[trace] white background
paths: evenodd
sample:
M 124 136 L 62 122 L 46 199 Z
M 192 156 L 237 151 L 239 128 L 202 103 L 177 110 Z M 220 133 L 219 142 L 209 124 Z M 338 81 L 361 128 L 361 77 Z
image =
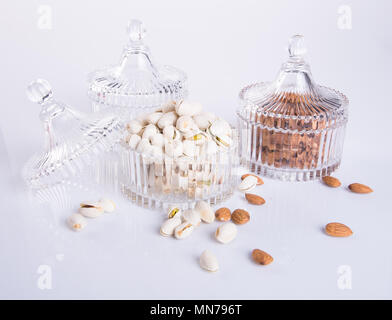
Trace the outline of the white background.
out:
M 0 298 L 32 298 L 45 299 L 68 298 L 173 298 L 258 299 L 281 298 L 392 298 L 391 204 L 391 142 L 390 138 L 391 98 L 391 1 L 383 1 L 78 1 L 47 1 L 2 1 L 0 29 L 1 92 L 0 123 Z M 203 225 L 189 238 L 183 241 L 162 238 L 158 232 L 164 213 L 141 209 L 117 196 L 118 208 L 115 214 L 91 221 L 83 233 L 74 233 L 66 227 L 64 220 L 74 210 L 60 210 L 46 204 L 31 203 L 19 177 L 22 164 L 42 145 L 42 132 L 38 117 L 39 108 L 26 99 L 25 86 L 37 77 L 45 78 L 52 84 L 57 98 L 83 111 L 91 109 L 86 94 L 86 75 L 95 69 L 117 62 L 126 40 L 125 26 L 130 18 L 143 19 L 148 31 L 147 41 L 157 61 L 183 69 L 189 77 L 190 97 L 234 123 L 238 92 L 246 84 L 273 79 L 287 56 L 286 46 L 289 36 L 299 33 L 305 35 L 308 49 L 308 59 L 317 82 L 340 90 L 350 98 L 350 114 L 341 169 L 336 174 L 345 186 L 339 189 L 330 189 L 318 182 L 302 183 L 286 183 L 268 180 L 257 191 L 268 201 L 264 207 L 251 207 L 236 193 L 225 205 L 233 209 L 239 207 L 249 209 L 252 222 L 240 227 L 238 238 L 229 245 L 221 245 L 212 238 L 218 223 Z M 354 236 L 344 239 L 332 238 L 323 234 L 322 227 L 330 221 L 341 221 L 353 228 Z M 207 247 L 218 256 L 221 267 L 217 274 L 209 274 L 198 267 L 198 256 Z M 257 266 L 250 260 L 250 253 L 256 247 L 271 253 L 275 260 L 270 266 Z M 343 30 L 338 27 L 338 7 L 347 4 L 352 8 L 352 30 Z M 52 10 L 52 28 L 46 31 L 38 27 L 40 5 L 49 5 Z M 352 289 L 343 290 L 338 286 L 339 268 L 343 264 L 351 268 Z M 42 264 L 52 270 L 52 289 L 39 289 L 39 268 Z M 369 195 L 352 194 L 344 187 L 353 182 L 361 182 L 372 186 L 375 192 Z M 80 193 L 70 198 L 75 209 L 84 195 Z

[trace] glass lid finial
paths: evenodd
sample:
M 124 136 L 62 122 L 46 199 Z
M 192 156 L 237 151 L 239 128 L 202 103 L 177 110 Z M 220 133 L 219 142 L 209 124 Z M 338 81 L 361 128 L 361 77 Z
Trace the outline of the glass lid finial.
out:
M 37 79 L 29 84 L 26 91 L 28 97 L 32 102 L 40 104 L 52 98 L 52 94 L 53 95 L 51 86 L 48 81 L 47 81 L 43 79 Z
M 129 21 L 127 28 L 127 32 L 129 37 L 129 41 L 131 45 L 136 43 L 140 44 L 145 36 L 146 32 L 146 30 L 142 22 L 136 19 L 133 19 Z
M 292 59 L 299 60 L 303 60 L 303 58 L 307 51 L 306 49 L 304 37 L 303 35 L 295 35 L 290 38 L 288 48 L 289 53 L 289 57 Z

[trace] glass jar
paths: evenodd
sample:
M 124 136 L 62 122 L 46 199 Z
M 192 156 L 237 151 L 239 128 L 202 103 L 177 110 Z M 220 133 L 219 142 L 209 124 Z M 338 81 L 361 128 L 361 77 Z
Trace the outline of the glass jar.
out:
M 182 101 L 188 94 L 186 83 L 187 78 L 184 72 L 171 66 L 158 66 L 151 57 L 150 49 L 143 43 L 146 31 L 141 21 L 135 20 L 130 20 L 127 30 L 128 36 L 128 42 L 123 51 L 119 64 L 93 72 L 88 78 L 89 83 L 88 94 L 92 104 L 92 108 L 95 113 L 106 109 L 116 113 L 125 124 L 139 114 L 149 112 L 168 104 Z M 119 161 L 121 149 L 116 149 L 104 159 L 99 160 L 96 164 L 96 170 L 98 179 L 112 190 L 117 191 L 119 187 L 117 177 L 121 175 L 123 168 Z
M 65 104 L 54 99 L 50 85 L 46 80 L 38 79 L 30 84 L 27 89 L 27 94 L 30 100 L 39 104 L 41 108 L 40 117 L 45 134 L 45 141 L 43 150 L 32 156 L 25 165 L 22 171 L 22 175 L 30 190 L 34 191 L 41 199 L 59 199 L 67 195 L 62 194 L 64 189 L 79 187 L 85 189 L 103 188 L 97 180 L 97 175 L 94 169 L 98 159 L 104 158 L 120 140 L 123 134 L 124 127 L 118 116 L 110 113 L 95 113 L 86 115 L 69 107 Z
M 142 134 L 132 134 L 122 141 L 121 161 L 123 170 L 120 180 L 122 192 L 133 202 L 141 206 L 149 208 L 166 208 L 173 205 L 183 209 L 193 208 L 198 200 L 203 200 L 215 204 L 228 198 L 233 193 L 236 183 L 238 163 L 238 132 L 225 121 L 222 131 L 210 129 L 218 127 L 224 120 L 219 119 L 213 120 L 202 129 L 198 128 L 187 133 L 174 129 L 177 122 L 177 127 L 181 117 L 177 120 L 173 120 L 173 124 L 163 128 L 163 135 L 154 124 L 148 124 L 141 130 Z M 154 136 L 145 138 L 150 128 L 158 136 L 164 139 L 164 143 L 154 143 Z M 170 127 L 173 132 L 168 140 L 165 129 Z M 174 113 L 176 111 L 170 111 L 162 114 Z
M 330 174 L 338 168 L 341 163 L 345 131 L 348 115 L 348 99 L 341 93 L 333 89 L 317 85 L 312 78 L 309 65 L 304 60 L 305 49 L 303 36 L 295 35 L 289 41 L 289 60 L 283 64 L 277 78 L 274 82 L 252 84 L 242 89 L 239 94 L 240 106 L 237 112 L 240 135 L 240 153 L 241 163 L 249 167 L 252 172 L 276 179 L 292 181 L 304 181 L 316 179 Z

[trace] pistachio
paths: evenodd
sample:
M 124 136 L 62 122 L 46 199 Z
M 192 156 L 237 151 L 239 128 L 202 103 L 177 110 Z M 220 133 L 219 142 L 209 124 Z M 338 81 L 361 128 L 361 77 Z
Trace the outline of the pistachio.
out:
M 192 132 L 192 134 L 186 137 L 187 140 L 192 141 L 197 145 L 202 145 L 207 142 L 208 138 L 207 134 L 206 133 L 202 131 L 197 131 L 199 132 Z
M 176 141 L 181 139 L 181 135 L 179 131 L 172 125 L 168 126 L 166 126 L 163 130 L 163 134 L 164 138 L 168 140 L 169 141 Z
M 171 206 L 168 210 L 168 214 L 167 214 L 169 219 L 181 217 L 182 213 L 182 210 L 179 208 L 175 206 Z
M 210 132 L 212 136 L 220 136 L 218 137 L 226 136 L 231 137 L 232 133 L 232 130 L 228 122 L 222 119 L 218 119 L 214 121 L 209 128 L 209 132 Z
M 176 101 L 170 101 L 170 102 L 163 106 L 161 109 L 162 112 L 165 113 L 172 111 L 175 111 Z
M 201 254 L 199 262 L 201 267 L 202 268 L 206 270 L 211 272 L 215 272 L 218 271 L 219 267 L 218 261 L 214 254 L 210 251 L 208 250 L 206 250 Z
M 182 218 L 184 222 L 188 222 L 192 224 L 192 225 L 196 227 L 200 225 L 201 221 L 200 213 L 198 211 L 190 209 L 187 210 L 182 213 Z
M 183 139 L 192 141 L 194 137 L 198 132 L 199 134 L 199 129 L 195 127 L 192 128 L 187 131 L 185 131 L 181 132 L 181 134 L 183 138 Z
M 193 118 L 197 126 L 202 130 L 206 130 L 212 123 L 216 118 L 217 117 L 213 114 L 209 112 L 203 112 L 193 116 Z
M 98 204 L 104 211 L 104 212 L 108 213 L 112 213 L 115 209 L 115 204 L 112 200 L 105 198 L 103 198 L 99 200 Z
M 175 109 L 176 113 L 180 116 L 192 116 L 198 114 L 202 111 L 202 105 L 199 103 L 186 101 L 182 101 L 182 102 L 176 105 Z
M 163 152 L 162 147 L 154 145 L 150 146 L 149 155 L 156 161 L 160 160 L 159 161 L 163 159 Z
M 169 142 L 171 141 L 166 141 L 165 144 L 165 154 L 173 158 L 181 156 L 183 152 L 183 145 L 181 141 L 175 141 Z
M 216 153 L 217 151 L 217 146 L 215 142 L 213 141 L 205 141 L 207 142 L 203 145 L 203 149 L 202 150 L 208 155 L 212 155 Z
M 190 157 L 194 157 L 196 154 L 197 150 L 197 146 L 194 141 L 186 140 L 184 140 L 183 143 L 183 154 Z
M 218 227 L 215 234 L 216 239 L 220 242 L 224 244 L 226 244 L 234 240 L 237 234 L 237 228 L 235 224 L 231 222 L 225 222 L 225 223 Z
M 160 234 L 164 236 L 171 236 L 173 235 L 175 230 L 181 223 L 181 219 L 178 217 L 174 217 L 174 218 L 166 220 L 162 225 L 160 229 Z
M 164 114 L 159 120 L 157 124 L 160 129 L 164 129 L 166 127 L 171 125 L 174 126 L 176 122 L 178 117 L 176 113 L 172 111 Z
M 87 221 L 82 215 L 78 213 L 74 213 L 68 218 L 67 222 L 70 228 L 75 231 L 80 231 L 87 225 Z
M 204 111 L 200 113 L 202 115 L 207 118 L 211 125 L 218 117 L 214 114 L 214 113 L 206 111 Z
M 247 176 L 251 175 L 257 178 L 258 182 L 257 185 L 263 185 L 264 183 L 264 182 L 262 178 L 254 174 L 248 173 L 247 174 L 243 174 L 241 177 L 241 180 L 245 179 Z
M 143 126 L 139 121 L 135 120 L 132 120 L 127 123 L 126 128 L 127 129 L 129 133 L 133 134 L 137 134 L 142 130 Z
M 214 212 L 211 207 L 210 204 L 204 201 L 199 201 L 196 203 L 195 210 L 199 212 L 201 220 L 205 222 L 206 223 L 211 223 L 215 220 L 215 216 Z
M 78 212 L 84 216 L 85 217 L 91 218 L 95 218 L 100 216 L 102 215 L 104 211 L 102 207 L 101 207 L 99 203 L 85 202 L 86 203 L 81 203 Z
M 158 133 L 150 137 L 150 143 L 155 146 L 162 147 L 164 147 L 165 139 L 163 135 L 164 134 Z
M 145 127 L 145 128 L 142 135 L 142 139 L 145 139 L 149 140 L 158 133 L 158 129 L 154 124 L 150 124 Z
M 183 115 L 179 117 L 176 122 L 176 128 L 181 132 L 186 133 L 192 131 L 196 126 L 192 117 Z
M 194 228 L 194 227 L 191 223 L 187 222 L 184 222 L 175 228 L 174 234 L 177 239 L 183 239 L 187 237 L 193 232 Z
M 128 142 L 128 146 L 133 150 L 136 149 L 136 148 L 139 143 L 141 139 L 141 137 L 137 134 L 132 134 L 129 138 Z
M 149 154 L 151 150 L 151 145 L 148 139 L 141 139 L 141 140 L 138 145 L 136 149 L 137 152 L 145 154 Z
M 134 120 L 138 121 L 141 125 L 143 127 L 149 124 L 147 119 L 147 115 L 149 114 L 143 113 L 139 114 L 138 114 Z
M 218 146 L 220 146 L 228 148 L 232 143 L 232 139 L 227 135 L 215 135 L 217 136 L 213 136 L 214 140 Z
M 188 169 L 189 164 L 192 162 L 192 158 L 188 157 L 190 156 L 183 155 L 179 157 L 178 157 L 176 162 L 178 166 L 179 170 L 183 171 L 187 171 Z
M 254 188 L 257 185 L 258 181 L 257 177 L 250 175 L 243 179 L 238 188 L 240 191 L 244 192 L 248 192 Z
M 153 124 L 156 125 L 159 120 L 163 115 L 165 113 L 161 112 L 155 112 L 148 114 L 146 117 L 146 119 L 149 124 Z

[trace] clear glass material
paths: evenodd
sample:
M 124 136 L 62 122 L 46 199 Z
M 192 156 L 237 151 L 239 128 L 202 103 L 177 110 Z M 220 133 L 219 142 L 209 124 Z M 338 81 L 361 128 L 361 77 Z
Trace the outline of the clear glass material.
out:
M 159 66 L 154 63 L 149 49 L 144 43 L 145 29 L 142 23 L 137 20 L 130 20 L 128 27 L 128 42 L 125 47 L 119 64 L 115 66 L 96 71 L 89 76 L 89 85 L 88 94 L 92 102 L 93 111 L 99 111 L 108 107 L 117 112 L 126 121 L 132 118 L 139 113 L 157 109 L 171 101 L 178 101 L 182 100 L 187 96 L 186 79 L 186 75 L 178 69 L 168 66 Z
M 210 154 L 201 150 L 199 156 L 172 158 L 164 155 L 154 156 L 131 150 L 126 143 L 122 143 L 123 149 L 121 154 L 124 171 L 120 180 L 122 191 L 129 199 L 140 206 L 148 208 L 165 208 L 172 204 L 184 209 L 193 208 L 198 200 L 203 200 L 215 204 L 230 197 L 234 191 L 236 184 L 238 162 L 238 131 L 232 130 L 232 144 L 228 147 L 219 147 L 217 152 Z
M 270 83 L 258 83 L 250 85 L 242 89 L 239 95 L 240 101 L 240 107 L 237 112 L 240 135 L 240 156 L 242 164 L 248 166 L 253 172 L 276 179 L 294 181 L 303 181 L 316 179 L 330 174 L 339 167 L 342 155 L 345 130 L 348 114 L 348 99 L 341 93 L 332 89 L 317 85 L 313 80 L 309 66 L 304 59 L 305 49 L 303 36 L 297 35 L 290 38 L 289 49 L 289 59 L 282 67 L 276 80 Z
M 121 139 L 124 128 L 118 116 L 106 113 L 83 114 L 54 99 L 51 87 L 47 81 L 39 79 L 30 84 L 27 89 L 27 94 L 31 101 L 38 103 L 41 107 L 40 118 L 42 122 L 45 134 L 45 143 L 43 151 L 32 156 L 26 164 L 22 174 L 29 187 L 38 188 L 44 191 L 55 192 L 52 186 L 71 185 L 71 181 L 77 181 L 83 184 L 93 184 L 97 178 L 97 174 L 93 169 L 97 160 L 104 157 L 106 152 L 111 150 Z

